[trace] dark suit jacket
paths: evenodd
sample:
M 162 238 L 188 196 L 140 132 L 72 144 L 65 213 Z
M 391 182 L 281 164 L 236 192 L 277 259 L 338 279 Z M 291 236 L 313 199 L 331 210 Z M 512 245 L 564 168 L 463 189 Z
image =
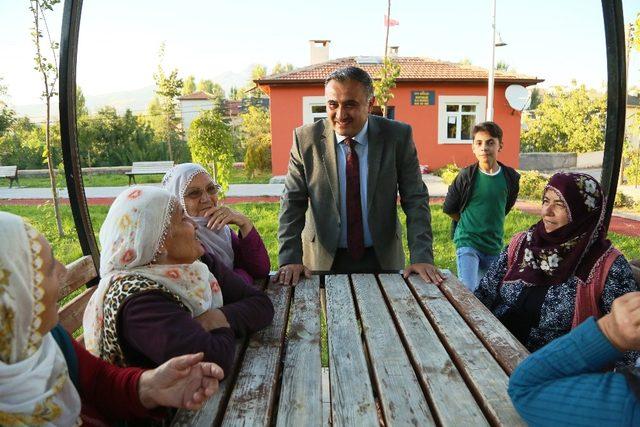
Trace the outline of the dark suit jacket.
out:
M 330 122 L 326 119 L 295 129 L 284 193 L 281 200 L 278 236 L 280 245 L 279 265 L 303 263 L 313 271 L 330 270 L 339 241 L 341 223 L 339 211 L 340 201 L 335 134 Z M 408 241 L 411 263 L 425 262 L 433 264 L 432 237 L 427 187 L 422 180 L 415 145 L 412 139 L 411 127 L 406 124 L 370 115 L 368 130 L 368 171 L 367 194 L 368 219 L 374 249 L 383 270 L 395 270 L 404 268 L 404 254 L 402 246 L 401 229 L 397 213 L 397 195 L 399 191 L 402 206 L 407 218 Z

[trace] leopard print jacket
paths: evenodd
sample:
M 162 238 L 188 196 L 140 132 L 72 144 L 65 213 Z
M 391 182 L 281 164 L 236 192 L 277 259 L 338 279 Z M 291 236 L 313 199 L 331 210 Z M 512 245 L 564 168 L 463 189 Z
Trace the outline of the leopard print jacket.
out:
M 117 331 L 117 323 L 119 311 L 124 304 L 126 300 L 141 293 L 161 290 L 173 299 L 183 308 L 187 308 L 180 300 L 176 294 L 172 292 L 162 285 L 148 278 L 138 275 L 130 275 L 116 278 L 111 284 L 105 296 L 103 313 L 104 315 L 103 327 L 101 333 L 101 342 L 99 350 L 100 357 L 104 360 L 116 366 L 127 367 L 128 365 L 119 341 Z

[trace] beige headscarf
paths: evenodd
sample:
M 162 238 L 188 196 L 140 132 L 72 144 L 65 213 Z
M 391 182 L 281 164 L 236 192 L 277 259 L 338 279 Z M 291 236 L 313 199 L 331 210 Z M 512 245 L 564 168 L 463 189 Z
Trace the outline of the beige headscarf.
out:
M 220 262 L 228 268 L 233 270 L 234 264 L 234 255 L 232 243 L 231 230 L 227 224 L 219 230 L 208 229 L 207 224 L 210 218 L 198 217 L 191 217 L 199 227 L 197 231 L 198 238 L 204 245 L 206 250 L 213 255 Z M 184 163 L 172 167 L 165 175 L 162 181 L 163 187 L 176 196 L 186 211 L 186 205 L 184 201 L 185 191 L 196 175 L 205 174 L 211 177 L 207 170 L 200 165 L 193 163 Z
M 133 186 L 120 194 L 113 203 L 100 230 L 100 242 L 102 247 L 100 273 L 101 279 L 97 289 L 92 296 L 84 313 L 83 322 L 86 348 L 98 356 L 102 337 L 104 298 L 113 280 L 123 276 L 140 275 L 162 285 L 177 295 L 194 316 L 198 316 L 210 308 L 220 307 L 223 303 L 221 291 L 216 279 L 205 264 L 199 261 L 190 264 L 168 265 L 155 264 L 154 261 L 169 228 L 172 213 L 176 205 L 176 198 L 164 189 L 151 186 Z
M 50 332 L 43 336 L 38 332 L 45 308 L 41 301 L 44 295 L 43 282 L 43 261 L 41 257 L 42 246 L 39 240 L 40 234 L 16 215 L 0 212 L 0 425 L 41 426 L 70 426 L 78 423 L 81 406 L 80 396 L 70 380 L 64 356 Z

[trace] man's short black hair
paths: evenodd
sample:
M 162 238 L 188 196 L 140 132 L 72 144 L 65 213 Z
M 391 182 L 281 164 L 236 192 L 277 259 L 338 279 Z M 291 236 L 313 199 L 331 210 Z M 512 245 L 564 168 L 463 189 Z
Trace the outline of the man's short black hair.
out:
M 486 122 L 479 123 L 474 126 L 472 132 L 472 136 L 475 140 L 475 135 L 479 132 L 483 131 L 488 133 L 492 138 L 497 138 L 500 144 L 502 144 L 503 132 L 499 125 L 492 121 L 484 121 Z
M 353 66 L 349 66 L 338 69 L 329 74 L 325 80 L 325 87 L 331 80 L 335 80 L 339 82 L 344 82 L 350 80 L 360 82 L 364 86 L 368 101 L 374 96 L 374 92 L 372 80 L 369 74 L 361 68 Z

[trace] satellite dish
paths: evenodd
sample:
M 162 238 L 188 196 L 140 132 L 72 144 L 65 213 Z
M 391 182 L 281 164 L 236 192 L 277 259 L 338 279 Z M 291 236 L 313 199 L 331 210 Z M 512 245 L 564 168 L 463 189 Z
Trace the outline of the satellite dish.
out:
M 529 106 L 530 102 L 530 95 L 527 89 L 520 85 L 511 85 L 506 88 L 505 95 L 507 100 L 512 109 L 519 111 L 522 111 Z

